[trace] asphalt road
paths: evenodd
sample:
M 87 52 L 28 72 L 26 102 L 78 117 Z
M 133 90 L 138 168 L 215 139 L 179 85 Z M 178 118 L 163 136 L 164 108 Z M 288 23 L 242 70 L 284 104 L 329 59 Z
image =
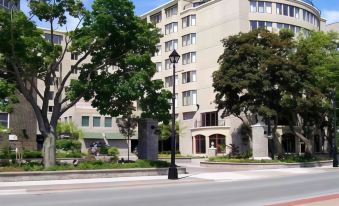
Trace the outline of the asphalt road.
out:
M 185 206 L 237 206 L 241 205 L 246 206 L 266 205 L 298 199 L 331 194 L 339 194 L 339 171 L 330 171 L 325 173 L 311 174 L 304 174 L 293 176 L 287 176 L 276 178 L 270 178 L 241 181 L 225 181 L 221 182 L 215 181 L 206 181 L 191 179 L 186 179 L 175 181 L 166 180 L 158 181 L 153 184 L 141 184 L 135 187 L 133 184 L 116 186 L 104 185 L 101 189 L 99 184 L 94 188 L 86 188 L 83 184 L 84 190 L 75 190 L 41 191 L 34 194 L 0 196 L 0 205 L 9 206 Z

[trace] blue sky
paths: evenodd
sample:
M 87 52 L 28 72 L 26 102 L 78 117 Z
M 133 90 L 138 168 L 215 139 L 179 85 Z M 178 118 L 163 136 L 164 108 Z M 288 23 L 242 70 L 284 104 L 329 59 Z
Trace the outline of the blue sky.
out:
M 313 0 L 314 4 L 322 11 L 322 17 L 323 17 L 328 20 L 326 21 L 329 23 L 339 22 L 339 0 Z M 134 2 L 135 6 L 135 11 L 137 15 L 140 15 L 161 5 L 171 0 L 131 0 Z M 21 6 L 22 10 L 26 13 L 28 13 L 27 2 L 27 0 L 22 0 L 21 2 Z M 87 7 L 90 7 L 91 3 L 94 1 L 92 0 L 85 0 L 83 1 Z M 44 27 L 46 25 L 39 23 L 39 27 L 40 26 Z M 69 26 L 72 27 L 72 25 Z

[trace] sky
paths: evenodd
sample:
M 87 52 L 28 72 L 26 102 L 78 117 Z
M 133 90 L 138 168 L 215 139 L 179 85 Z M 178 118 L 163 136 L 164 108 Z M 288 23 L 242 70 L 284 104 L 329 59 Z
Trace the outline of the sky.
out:
M 322 13 L 322 17 L 326 19 L 328 24 L 336 22 L 339 22 L 339 0 L 313 0 L 314 4 L 320 9 Z M 140 15 L 157 7 L 171 0 L 132 0 L 135 6 L 135 14 Z M 30 11 L 29 10 L 27 6 L 27 0 L 22 0 L 21 3 L 21 8 L 26 14 Z M 69 24 L 67 29 L 71 29 L 72 28 L 77 24 L 76 20 L 71 19 L 70 24 Z M 93 1 L 94 0 L 83 0 L 84 4 L 89 8 Z M 43 23 L 37 22 L 40 27 L 44 27 L 48 26 Z M 60 30 L 66 30 L 66 28 L 60 28 Z

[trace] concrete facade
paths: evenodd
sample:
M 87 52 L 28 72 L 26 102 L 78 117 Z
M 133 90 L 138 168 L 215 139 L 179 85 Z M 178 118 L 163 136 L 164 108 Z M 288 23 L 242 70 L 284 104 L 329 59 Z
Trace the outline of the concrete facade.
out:
M 1 124 L 9 129 L 7 133 L 0 135 L 0 145 L 3 140 L 10 140 L 11 148 L 25 149 L 34 150 L 37 148 L 36 135 L 36 129 L 37 125 L 35 115 L 31 106 L 29 102 L 17 91 L 16 93 L 19 103 L 13 105 L 13 111 L 9 113 L 1 112 L 0 110 L 1 120 Z M 18 0 L 13 4 L 8 0 L 0 1 L 0 9 L 11 10 L 11 9 L 16 10 L 20 9 L 20 1 Z
M 331 32 L 329 31 L 339 32 L 339 22 L 335 22 L 337 23 L 334 23 L 326 25 L 326 31 Z
M 260 27 L 265 27 L 273 32 L 277 32 L 283 28 L 289 28 L 296 33 L 300 33 L 307 36 L 310 31 L 324 30 L 326 21 L 321 18 L 320 10 L 308 1 L 294 0 L 274 0 L 266 1 L 232 0 L 172 0 L 142 15 L 144 19 L 156 25 L 163 35 L 158 45 L 158 51 L 152 59 L 158 69 L 153 79 L 162 79 L 167 89 L 171 90 L 172 85 L 171 81 L 172 67 L 168 62 L 169 55 L 175 48 L 182 57 L 176 66 L 177 70 L 176 84 L 177 94 L 176 110 L 179 121 L 183 129 L 179 143 L 181 153 L 185 155 L 197 155 L 205 156 L 213 141 L 218 149 L 222 144 L 236 144 L 241 151 L 245 151 L 250 147 L 248 141 L 244 141 L 238 131 L 242 122 L 236 117 L 221 118 L 221 112 L 217 113 L 216 105 L 214 104 L 215 94 L 212 85 L 212 74 L 219 68 L 218 59 L 224 50 L 221 40 L 229 36 Z M 217 153 L 222 153 L 220 148 Z

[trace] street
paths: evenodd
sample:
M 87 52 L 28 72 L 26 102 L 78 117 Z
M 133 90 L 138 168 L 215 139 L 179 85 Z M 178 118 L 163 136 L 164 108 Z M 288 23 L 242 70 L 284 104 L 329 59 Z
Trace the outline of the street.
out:
M 0 193 L 0 199 L 1 205 L 12 206 L 79 206 L 108 206 L 117 205 L 132 206 L 136 205 L 141 206 L 159 206 L 185 205 L 204 206 L 208 205 L 219 206 L 230 205 L 235 206 L 242 205 L 246 206 L 269 205 L 300 199 L 335 194 L 339 194 L 339 170 L 330 168 L 313 168 L 311 169 L 305 169 L 287 170 L 276 170 L 237 172 L 238 177 L 231 173 L 232 177 L 226 177 L 227 173 L 211 173 L 208 175 L 187 176 L 179 180 L 170 181 L 163 177 L 155 180 L 141 181 L 101 183 L 64 185 L 45 186 L 31 186 L 11 187 L 15 191 L 22 192 L 22 194 L 17 194 L 5 195 Z M 253 179 L 249 177 L 253 175 Z

